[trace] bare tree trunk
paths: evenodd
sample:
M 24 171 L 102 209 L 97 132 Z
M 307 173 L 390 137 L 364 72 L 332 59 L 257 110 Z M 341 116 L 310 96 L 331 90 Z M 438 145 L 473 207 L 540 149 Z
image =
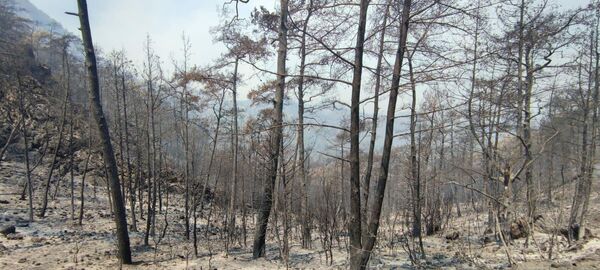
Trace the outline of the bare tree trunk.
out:
M 160 161 L 157 169 L 157 159 L 156 161 L 157 151 L 157 139 L 160 140 L 160 132 L 157 136 L 156 130 L 155 111 L 156 106 L 155 99 L 159 97 L 154 95 L 154 90 L 151 82 L 150 81 L 151 100 L 151 104 L 152 108 L 150 112 L 150 123 L 152 134 L 152 169 L 153 173 L 152 182 L 152 209 L 151 222 L 152 226 L 150 232 L 150 234 L 155 238 L 156 218 L 157 194 L 159 182 L 160 174 Z M 159 148 L 158 153 L 160 156 L 160 150 Z
M 592 58 L 595 58 L 594 66 L 590 65 L 593 75 L 594 82 L 591 107 L 592 113 L 592 117 L 590 125 L 591 133 L 591 138 L 589 154 L 588 171 L 587 169 L 588 174 L 586 178 L 584 191 L 582 201 L 583 199 L 581 214 L 579 218 L 579 237 L 581 238 L 585 237 L 585 219 L 587 214 L 593 182 L 592 181 L 594 170 L 596 163 L 597 132 L 598 114 L 598 110 L 600 95 L 600 77 L 599 79 L 600 69 L 599 65 L 600 59 L 600 53 L 598 50 L 598 42 L 599 38 L 598 27 L 598 17 L 597 17 L 594 25 L 595 29 L 595 36 L 592 37 L 592 45 L 590 51 Z M 597 13 L 596 16 L 600 16 Z
M 422 213 L 421 204 L 421 189 L 417 157 L 417 149 L 415 136 L 417 119 L 416 106 L 417 106 L 416 95 L 416 87 L 413 73 L 412 62 L 412 58 L 408 57 L 409 71 L 409 75 L 411 83 L 411 96 L 410 139 L 410 152 L 411 158 L 410 162 L 411 172 L 410 171 L 412 186 L 411 190 L 412 198 L 412 209 L 413 213 L 412 234 L 413 237 L 418 237 L 419 241 L 419 247 L 423 256 L 425 254 L 423 245 L 421 227 L 422 229 L 421 218 Z
M 344 137 L 340 143 L 340 167 L 339 171 L 340 177 L 339 176 L 340 184 L 340 192 L 339 205 L 341 213 L 341 217 L 340 217 L 342 225 L 347 227 L 348 223 L 347 222 L 347 209 L 346 205 L 345 195 L 347 191 L 347 187 L 344 184 L 346 179 L 345 172 L 345 158 L 344 147 L 346 139 Z M 332 233 L 339 228 L 331 228 Z M 336 237 L 339 244 L 339 238 L 337 235 Z
M 130 197 L 131 219 L 131 231 L 137 231 L 137 224 L 135 214 L 135 199 L 136 201 L 135 191 L 133 187 L 132 170 L 131 166 L 130 147 L 128 124 L 127 102 L 126 95 L 126 90 L 125 75 L 124 64 L 122 63 L 121 85 L 122 89 L 121 93 L 123 102 L 124 124 L 125 147 L 127 168 L 127 176 L 129 193 Z M 124 61 L 124 59 L 121 60 Z
M 134 111 L 134 122 L 136 129 L 136 137 L 135 135 L 136 141 L 135 145 L 136 147 L 136 183 L 135 188 L 137 192 L 138 196 L 138 202 L 140 217 L 141 220 L 143 220 L 144 213 L 143 202 L 143 191 L 141 190 L 142 180 L 142 153 L 141 146 L 142 142 L 141 141 L 143 137 L 141 133 L 142 133 L 142 129 L 139 125 L 138 116 L 138 112 Z
M 360 5 L 358 26 L 355 49 L 351 100 L 350 125 L 350 151 L 349 155 L 350 165 L 350 217 L 348 223 L 348 229 L 350 241 L 350 269 L 362 269 L 366 268 L 366 261 L 363 255 L 362 230 L 361 225 L 362 221 L 361 214 L 361 191 L 359 150 L 360 116 L 360 100 L 363 60 L 365 34 L 366 30 L 367 12 L 369 4 L 369 0 L 361 0 Z
M 370 141 L 369 146 L 366 169 L 362 186 L 363 187 L 362 215 L 364 217 L 368 216 L 367 210 L 369 198 L 369 192 L 373 167 L 374 151 L 377 134 L 379 106 L 379 96 L 381 85 L 383 56 L 384 56 L 385 35 L 387 27 L 387 21 L 389 14 L 390 0 L 386 5 L 386 6 L 381 29 L 379 43 L 379 49 L 377 57 L 377 64 L 375 74 L 376 79 L 375 83 L 374 100 Z M 363 231 L 362 234 L 367 235 L 366 227 L 367 229 L 366 218 L 363 217 L 362 227 Z
M 88 121 L 88 142 L 87 146 L 88 150 L 88 156 L 86 160 L 82 177 L 80 193 L 80 205 L 78 223 L 81 227 L 84 214 L 84 204 L 85 200 L 84 196 L 85 186 L 85 181 L 88 170 L 89 162 L 93 152 L 92 149 L 92 136 L 93 136 L 91 123 Z M 88 116 L 88 120 L 89 120 L 89 114 Z
M 162 138 L 163 133 L 162 129 L 163 123 L 160 118 L 162 117 L 159 114 L 158 129 L 158 170 L 157 175 L 159 176 L 157 179 L 157 188 L 156 193 L 157 191 L 158 209 L 158 214 L 162 213 L 163 197 L 162 198 L 163 193 L 162 191 L 165 185 L 165 179 L 161 177 L 163 171 L 164 161 L 164 156 L 165 154 L 163 150 L 163 136 Z M 156 226 L 156 217 L 153 218 L 154 226 Z
M 78 223 L 81 227 L 83 218 L 84 212 L 84 203 L 85 199 L 84 197 L 85 185 L 85 181 L 88 169 L 89 161 L 91 157 L 92 153 L 90 148 L 89 150 L 88 156 L 86 159 L 85 167 L 83 172 L 81 185 L 80 194 L 80 203 L 79 216 Z
M 203 211 L 204 207 L 205 196 L 209 183 L 213 165 L 219 135 L 220 127 L 222 116 L 222 111 L 225 94 L 224 90 L 219 100 L 218 110 L 215 112 L 217 119 L 214 138 L 213 139 L 213 144 L 209 160 L 206 177 L 204 182 L 202 186 L 202 190 L 200 196 L 200 211 Z
M 42 163 L 47 152 L 50 140 L 45 140 L 44 146 L 42 148 L 41 155 L 35 163 L 33 163 L 33 166 L 30 166 L 30 170 L 28 170 L 30 174 L 36 168 Z M 28 192 L 28 188 L 29 186 L 26 181 L 21 193 L 20 200 L 25 200 L 26 194 Z M 46 121 L 45 133 L 44 137 L 48 135 L 48 129 L 50 121 Z M 18 87 L 22 86 L 21 78 L 22 77 L 18 77 Z M 23 110 L 23 114 L 26 114 L 26 110 L 24 108 Z M 23 120 L 23 125 L 26 125 L 25 120 Z M 21 128 L 23 128 L 27 129 L 28 128 L 24 126 Z M 20 74 L 16 75 L 20 76 Z
M 517 136 L 522 136 L 523 114 L 523 71 L 524 39 L 524 29 L 525 25 L 524 18 L 526 6 L 525 4 L 525 0 L 521 0 L 519 7 L 518 35 L 518 60 L 517 67 L 517 100 L 518 98 L 517 107 Z M 523 150 L 521 144 L 519 149 Z
M 528 164 L 525 170 L 526 196 L 528 213 L 528 219 L 532 222 L 535 215 L 536 207 L 536 199 L 533 181 L 533 176 L 531 162 L 533 162 L 532 150 L 531 127 L 531 101 L 533 90 L 533 80 L 534 82 L 532 66 L 533 62 L 531 58 L 531 51 L 527 47 L 525 55 L 527 64 L 526 67 L 526 89 L 523 98 L 524 105 L 523 110 L 523 126 L 522 130 L 523 134 L 524 150 L 525 159 L 523 163 Z
M 63 50 L 63 70 L 65 70 L 63 73 L 63 81 L 65 88 L 65 96 L 63 102 L 62 112 L 57 143 L 54 151 L 52 161 L 50 165 L 48 174 L 45 185 L 44 191 L 44 195 L 40 212 L 38 216 L 44 218 L 47 208 L 48 200 L 48 196 L 50 188 L 51 181 L 53 174 L 58 155 L 61 145 L 63 137 L 63 133 L 66 120 L 66 117 L 70 94 L 70 85 L 68 76 L 65 76 L 67 63 L 65 62 L 67 61 L 66 46 Z M 58 183 L 56 183 L 56 187 L 58 190 Z
M 185 237 L 189 240 L 190 233 L 189 224 L 189 215 L 190 185 L 189 161 L 190 157 L 189 148 L 189 110 L 187 92 L 187 85 L 184 85 L 182 96 L 182 107 L 184 115 L 184 134 L 183 138 L 185 155 L 185 169 L 184 173 L 185 191 L 185 231 Z M 184 72 L 187 72 L 187 54 L 188 48 L 187 43 L 184 42 L 184 55 L 185 59 L 184 64 Z M 196 208 L 194 205 L 194 212 Z
M 152 178 L 155 177 L 153 168 L 152 170 L 151 146 L 150 139 L 151 141 L 150 128 L 150 118 L 149 116 L 151 108 L 150 102 L 148 99 L 147 104 L 147 113 L 148 113 L 146 121 L 146 165 L 148 173 L 147 179 L 146 192 L 147 201 L 146 202 L 146 224 L 144 236 L 144 245 L 149 245 L 149 238 L 152 219 L 152 192 L 152 187 L 153 183 Z
M 126 205 L 126 201 L 125 178 L 124 163 L 123 140 L 123 134 L 121 124 L 122 120 L 121 115 L 121 110 L 119 84 L 120 86 L 117 70 L 118 69 L 117 65 L 118 56 L 116 56 L 112 63 L 113 74 L 112 78 L 114 87 L 115 102 L 116 108 L 114 128 L 116 132 L 116 136 L 118 137 L 118 151 L 119 151 L 117 167 L 121 181 L 121 191 L 123 195 L 124 202 Z
M 188 127 L 189 121 L 188 123 L 186 119 L 184 130 L 184 137 L 185 137 L 184 141 L 185 163 L 184 181 L 185 185 L 184 205 L 185 229 L 185 236 L 187 240 L 189 240 L 190 232 L 189 215 L 190 209 L 189 205 L 190 201 L 190 188 L 189 157 L 190 159 L 189 150 L 189 144 Z M 187 115 L 187 110 L 186 113 Z
M 467 110 L 469 124 L 469 128 L 473 141 L 477 142 L 483 153 L 484 172 L 482 178 L 482 185 L 484 186 L 485 190 L 489 192 L 490 188 L 493 183 L 489 182 L 492 177 L 494 165 L 493 160 L 494 156 L 489 133 L 491 134 L 493 123 L 489 125 L 489 131 L 485 131 L 486 124 L 481 122 L 486 120 L 482 116 L 478 123 L 481 129 L 481 138 L 479 138 L 476 129 L 473 112 L 473 100 L 476 95 L 475 90 L 476 88 L 477 70 L 479 62 L 479 37 L 481 29 L 481 24 L 479 15 L 480 3 L 478 3 L 474 34 L 473 57 L 471 73 L 471 82 L 468 101 L 467 102 L 468 107 Z M 489 206 L 488 211 L 488 219 L 487 224 L 489 229 L 495 229 L 494 222 L 495 222 L 494 213 L 495 202 L 490 198 L 486 198 Z M 522 113 L 521 110 L 522 107 L 521 94 L 519 94 L 518 111 L 519 109 L 518 124 L 522 122 L 521 117 Z M 481 104 L 479 104 L 479 115 L 485 115 L 485 110 Z M 473 190 L 471 190 L 471 199 L 473 207 L 475 208 L 474 195 Z M 472 167 L 473 165 L 473 158 L 472 153 L 470 158 Z M 471 153 L 475 151 L 473 145 L 471 147 Z M 518 132 L 520 132 L 521 128 L 517 126 Z
M 304 113 L 305 109 L 304 92 L 304 88 L 306 60 L 306 33 L 309 21 L 312 15 L 313 7 L 313 0 L 309 0 L 309 5 L 307 10 L 308 14 L 304 22 L 301 38 L 300 57 L 300 66 L 298 88 L 298 125 L 297 129 L 298 165 L 298 169 L 302 187 L 301 212 L 302 210 L 302 248 L 306 249 L 311 248 L 311 218 L 308 207 L 309 190 L 308 183 L 308 179 L 306 174 L 305 157 L 304 126 Z
M 257 229 L 255 233 L 253 248 L 253 258 L 265 257 L 265 247 L 267 227 L 272 204 L 273 188 L 277 177 L 277 173 L 279 158 L 279 150 L 283 135 L 282 119 L 283 109 L 283 99 L 285 87 L 286 69 L 287 41 L 287 34 L 288 0 L 280 0 L 280 9 L 278 46 L 277 69 L 277 76 L 278 86 L 275 94 L 274 107 L 274 114 L 272 126 L 273 128 L 272 133 L 270 155 L 269 178 L 264 187 L 264 192 L 259 211 Z
M 157 180 L 156 167 L 156 139 L 154 115 L 155 107 L 156 109 L 153 81 L 153 61 L 150 42 L 150 38 L 147 37 L 146 42 L 147 72 L 147 87 L 148 95 L 146 103 L 147 110 L 146 129 L 147 166 L 149 176 L 147 182 L 147 215 L 145 232 L 144 237 L 144 245 L 149 245 L 149 236 L 154 234 L 154 224 L 156 200 L 155 193 Z M 185 224 L 189 229 L 189 223 Z
M 118 242 L 119 258 L 123 264 L 131 264 L 132 262 L 125 209 L 120 187 L 118 174 L 113 149 L 111 142 L 107 123 L 100 103 L 98 73 L 97 74 L 96 58 L 93 45 L 88 16 L 87 5 L 87 0 L 78 0 L 79 16 L 81 27 L 83 41 L 86 53 L 86 64 L 88 71 L 88 80 L 90 85 L 89 92 L 91 107 L 97 126 L 103 150 L 104 159 L 107 163 L 112 194 L 115 213 L 114 217 Z
M 34 221 L 33 206 L 33 189 L 32 185 L 30 165 L 29 152 L 29 142 L 28 138 L 26 121 L 25 120 L 26 116 L 26 112 L 24 102 L 24 92 L 22 88 L 21 76 L 17 73 L 18 88 L 19 94 L 19 109 L 23 123 L 21 127 L 22 135 L 24 139 L 24 152 L 26 167 L 26 176 L 27 180 L 26 184 L 28 200 L 28 214 L 30 223 Z
M 593 48 L 594 43 L 593 38 L 594 36 L 592 31 L 590 46 L 591 59 L 589 67 L 590 73 L 593 69 L 593 76 L 596 81 L 594 86 L 592 87 L 591 77 L 584 98 L 581 76 L 582 68 L 580 63 L 579 70 L 579 90 L 582 96 L 583 101 L 582 128 L 580 172 L 577 182 L 569 219 L 569 224 L 568 231 L 569 241 L 582 239 L 585 234 L 585 229 L 582 224 L 584 222 L 587 209 L 589 202 L 592 175 L 595 157 L 595 121 L 597 121 L 598 82 L 597 80 L 598 70 L 598 59 L 596 59 L 596 67 L 593 63 L 594 51 L 597 58 L 597 52 Z M 590 119 L 590 111 L 592 111 L 592 119 Z M 593 135 L 590 138 L 589 132 Z
M 74 178 L 74 143 L 73 145 L 74 136 L 73 132 L 74 128 L 74 122 L 72 108 L 70 113 L 69 142 L 69 149 L 70 157 L 69 161 L 70 173 L 70 188 L 71 210 L 71 220 L 75 220 L 75 198 L 74 187 L 75 183 Z
M 238 158 L 238 115 L 237 94 L 237 90 L 238 68 L 239 58 L 236 57 L 234 67 L 234 71 L 232 81 L 233 83 L 232 88 L 233 110 L 233 131 L 232 142 L 233 154 L 232 158 L 233 162 L 232 167 L 232 182 L 230 194 L 230 199 L 229 204 L 227 226 L 228 226 L 227 243 L 228 245 L 232 243 L 232 238 L 235 234 L 236 227 L 235 225 L 236 221 L 235 216 L 235 202 L 237 194 L 237 182 Z
M 197 181 L 194 181 L 194 182 L 192 186 L 193 194 L 194 194 L 192 198 L 192 215 L 193 219 L 192 232 L 194 250 L 194 254 L 197 258 L 198 256 L 198 251 L 197 228 L 197 214 L 198 198 L 197 194 L 198 188 Z M 196 168 L 196 163 L 195 154 L 191 159 L 191 167 L 192 173 L 193 175 L 197 175 Z M 192 147 L 192 151 L 196 152 L 195 151 L 195 144 L 193 144 Z M 165 222 L 167 219 L 165 215 L 165 217 Z
M 397 101 L 402 64 L 406 48 L 407 33 L 409 28 L 410 12 L 412 0 L 404 0 L 403 5 L 400 29 L 399 43 L 396 55 L 388 104 L 388 108 L 386 120 L 386 128 L 381 162 L 373 200 L 370 203 L 370 214 L 368 220 L 368 233 L 365 237 L 362 244 L 363 251 L 360 253 L 360 259 L 359 264 L 351 264 L 352 269 L 366 269 L 373 248 L 375 243 L 380 222 L 380 218 L 383 200 L 388 176 L 391 151 L 394 135 L 395 110 Z
M 198 206 L 197 198 L 198 198 L 195 194 L 192 198 L 192 206 L 193 226 L 193 232 L 192 230 L 193 241 L 194 253 L 197 258 L 198 255 L 198 250 L 197 231 L 197 204 Z M 208 226 L 207 229 L 208 231 Z
M 280 148 L 280 170 L 278 182 L 278 186 L 277 190 L 279 190 L 279 186 L 281 186 L 282 194 L 281 198 L 277 196 L 278 207 L 274 207 L 274 212 L 278 214 L 280 206 L 283 213 L 282 221 L 283 229 L 283 238 L 281 242 L 281 256 L 286 266 L 289 267 L 289 238 L 288 234 L 289 230 L 288 217 L 288 200 L 287 179 L 286 174 L 284 146 L 282 140 Z M 275 224 L 276 224 L 275 229 L 276 233 L 279 238 L 279 228 L 276 221 Z
M 68 58 L 68 53 L 67 51 L 69 44 L 68 42 L 63 43 L 62 54 L 63 57 L 62 62 L 64 72 L 63 77 L 65 87 L 66 95 L 65 100 L 71 107 L 70 88 L 71 77 L 70 68 L 70 64 Z M 55 185 L 54 195 L 53 193 L 52 199 L 56 198 L 58 192 L 60 180 L 62 178 L 59 178 Z M 71 163 L 73 158 L 74 153 L 72 150 L 71 137 L 70 139 L 70 144 L 69 148 Z M 70 124 L 73 124 L 73 109 L 70 107 Z M 73 167 L 71 164 L 70 169 L 72 179 L 73 177 Z M 70 133 L 73 131 L 71 129 Z

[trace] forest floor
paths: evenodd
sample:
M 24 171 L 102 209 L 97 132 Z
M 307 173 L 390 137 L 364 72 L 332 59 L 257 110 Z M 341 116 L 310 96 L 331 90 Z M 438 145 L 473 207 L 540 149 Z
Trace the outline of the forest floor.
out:
M 120 266 L 115 254 L 114 224 L 111 216 L 105 188 L 97 187 L 95 199 L 90 177 L 86 180 L 85 209 L 82 227 L 71 219 L 71 201 L 67 180 L 63 180 L 56 199 L 51 201 L 45 218 L 36 217 L 39 209 L 45 172 L 42 168 L 36 170 L 33 179 L 36 189 L 34 195 L 35 221 L 28 224 L 28 201 L 19 199 L 25 178 L 24 164 L 16 162 L 4 162 L 0 168 L 0 227 L 16 224 L 16 234 L 0 235 L 0 269 L 116 269 Z M 193 247 L 183 236 L 183 213 L 178 203 L 172 203 L 167 210 L 166 220 L 169 224 L 164 238 L 158 243 L 151 238 L 150 247 L 143 245 L 144 232 L 130 232 L 131 245 L 135 265 L 121 267 L 125 269 L 282 269 L 287 268 L 280 258 L 277 241 L 270 241 L 267 245 L 267 258 L 252 260 L 251 247 L 234 246 L 228 254 L 223 253 L 225 243 L 214 234 L 210 242 L 199 236 L 199 253 L 197 259 L 193 253 Z M 508 269 L 506 249 L 499 241 L 482 241 L 483 232 L 479 230 L 487 215 L 475 213 L 452 219 L 444 231 L 424 238 L 424 246 L 428 258 L 420 266 L 430 269 Z M 524 239 L 515 240 L 508 247 L 517 269 L 600 269 L 600 239 L 592 237 L 579 245 L 569 246 L 563 236 L 537 232 L 527 246 Z M 345 269 L 347 260 L 345 248 L 333 247 L 333 263 L 327 264 L 323 250 L 319 246 L 312 250 L 302 249 L 298 244 L 292 244 L 287 267 L 297 269 Z M 395 237 L 388 237 L 382 227 L 380 248 L 374 251 L 370 264 L 373 269 L 414 269 L 405 250 L 400 244 L 389 245 L 382 243 Z M 600 233 L 600 197 L 597 192 L 593 192 L 590 207 L 589 227 L 593 235 Z M 559 203 L 553 207 L 548 206 L 546 220 L 559 220 L 568 213 L 568 203 Z M 78 217 L 80 178 L 76 176 L 75 189 L 75 216 Z M 160 213 L 157 217 L 157 235 L 164 227 L 165 215 Z M 461 236 L 456 240 L 446 240 L 447 233 L 456 231 Z M 550 246 L 553 250 L 553 260 L 547 260 Z M 138 220 L 138 228 L 143 228 L 146 220 Z M 181 201 L 176 194 L 172 202 Z M 200 219 L 199 224 L 206 224 L 206 219 Z

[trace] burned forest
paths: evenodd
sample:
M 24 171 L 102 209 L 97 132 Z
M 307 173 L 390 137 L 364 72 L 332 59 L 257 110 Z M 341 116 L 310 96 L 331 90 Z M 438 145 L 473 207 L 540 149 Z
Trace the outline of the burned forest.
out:
M 0 269 L 600 269 L 600 161 L 596 152 L 600 136 L 600 0 L 257 0 L 166 1 L 0 0 Z

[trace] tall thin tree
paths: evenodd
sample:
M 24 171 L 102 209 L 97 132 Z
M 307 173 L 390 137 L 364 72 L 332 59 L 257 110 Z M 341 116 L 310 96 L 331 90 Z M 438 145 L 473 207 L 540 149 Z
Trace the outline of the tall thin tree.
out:
M 107 122 L 105 118 L 100 100 L 100 91 L 96 58 L 91 33 L 88 14 L 87 0 L 78 0 L 78 15 L 80 22 L 83 43 L 85 50 L 86 67 L 88 72 L 89 94 L 90 107 L 96 123 L 102 147 L 104 160 L 107 166 L 108 176 L 111 188 L 111 193 L 114 212 L 114 219 L 116 226 L 116 232 L 118 240 L 118 248 L 119 258 L 123 264 L 131 264 L 132 262 L 125 207 L 120 187 L 116 161 L 111 141 Z
M 253 248 L 253 258 L 265 257 L 265 246 L 267 227 L 272 205 L 272 201 L 273 191 L 277 174 L 280 148 L 283 135 L 282 117 L 283 111 L 283 101 L 285 85 L 286 73 L 287 39 L 287 34 L 288 0 L 280 0 L 279 29 L 278 40 L 277 73 L 277 85 L 274 102 L 274 113 L 272 123 L 272 129 L 269 171 L 269 175 L 264 187 L 264 191 L 258 215 L 257 224 L 257 229 L 255 232 Z

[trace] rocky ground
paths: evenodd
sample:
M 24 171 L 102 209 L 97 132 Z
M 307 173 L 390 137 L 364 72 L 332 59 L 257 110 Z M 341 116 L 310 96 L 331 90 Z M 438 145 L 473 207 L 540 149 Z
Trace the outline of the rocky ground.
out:
M 0 269 L 115 269 L 120 267 L 115 254 L 116 245 L 113 235 L 114 231 L 105 189 L 98 185 L 95 199 L 91 177 L 86 180 L 86 198 L 83 225 L 79 226 L 71 217 L 71 201 L 65 180 L 56 199 L 51 201 L 46 218 L 37 217 L 37 211 L 41 203 L 41 189 L 45 170 L 40 167 L 34 173 L 35 198 L 36 218 L 32 224 L 27 222 L 27 200 L 18 200 L 25 179 L 23 163 L 5 161 L 0 167 L 0 229 L 7 229 L 0 237 Z M 121 268 L 128 269 L 272 269 L 287 268 L 279 256 L 276 242 L 269 242 L 266 259 L 251 260 L 251 247 L 234 247 L 228 255 L 223 252 L 223 244 L 215 233 L 209 242 L 201 236 L 198 258 L 193 255 L 193 246 L 183 238 L 183 222 L 177 195 L 172 195 L 171 205 L 167 210 L 166 220 L 169 224 L 164 238 L 154 241 L 150 239 L 150 247 L 143 245 L 143 232 L 130 232 L 132 250 L 135 264 Z M 503 269 L 508 267 L 506 248 L 496 241 L 486 240 L 480 226 L 486 218 L 483 214 L 469 214 L 453 220 L 445 231 L 423 239 L 428 258 L 420 263 L 423 268 L 436 269 Z M 507 247 L 518 269 L 600 269 L 600 241 L 595 237 L 588 238 L 583 244 L 569 246 L 563 236 L 544 233 L 540 229 L 526 246 L 525 239 L 516 240 Z M 326 263 L 325 255 L 319 247 L 309 251 L 293 244 L 287 267 L 297 269 L 345 269 L 347 259 L 345 249 L 334 248 L 332 265 Z M 391 245 L 386 244 L 374 252 L 370 267 L 377 269 L 415 269 L 409 261 L 406 249 L 399 242 Z M 598 194 L 594 192 L 589 224 L 593 235 L 599 232 L 600 216 Z M 545 221 L 552 221 L 566 214 L 569 206 L 558 204 L 546 210 Z M 164 214 L 157 216 L 158 231 L 163 231 L 165 220 Z M 75 203 L 76 217 L 79 209 L 79 199 L 76 195 Z M 76 177 L 76 191 L 80 189 L 80 178 Z M 549 260 L 549 248 L 553 248 L 553 259 Z M 382 233 L 384 241 L 388 241 L 384 227 Z M 198 224 L 205 224 L 206 220 L 200 220 Z

